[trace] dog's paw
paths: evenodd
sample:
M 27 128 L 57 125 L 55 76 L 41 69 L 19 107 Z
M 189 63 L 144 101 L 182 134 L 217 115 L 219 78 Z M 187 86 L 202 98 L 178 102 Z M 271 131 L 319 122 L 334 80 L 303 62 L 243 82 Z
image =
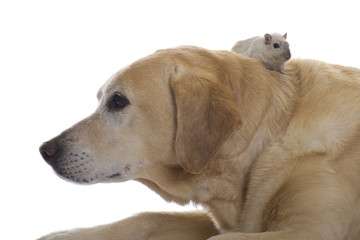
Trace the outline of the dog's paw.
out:
M 60 232 L 57 232 L 49 234 L 38 239 L 36 240 L 69 240 L 73 239 L 69 233 L 70 232 L 64 231 Z
M 101 228 L 79 228 L 81 229 L 76 229 L 65 231 L 55 232 L 48 235 L 46 235 L 36 240 L 100 240 L 104 239 L 104 235 L 103 237 L 101 233 Z

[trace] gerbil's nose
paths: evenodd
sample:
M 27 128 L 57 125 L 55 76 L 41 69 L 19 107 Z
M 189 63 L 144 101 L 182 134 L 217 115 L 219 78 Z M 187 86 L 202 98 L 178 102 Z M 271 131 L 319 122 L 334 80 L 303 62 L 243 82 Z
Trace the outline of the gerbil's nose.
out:
M 290 50 L 288 51 L 286 51 L 283 55 L 286 60 L 289 60 L 291 58 L 291 54 Z
M 53 141 L 47 141 L 49 142 L 45 142 L 40 146 L 39 150 L 42 156 L 46 162 L 50 164 L 51 163 L 51 159 L 55 156 L 58 151 L 58 149 L 56 145 Z

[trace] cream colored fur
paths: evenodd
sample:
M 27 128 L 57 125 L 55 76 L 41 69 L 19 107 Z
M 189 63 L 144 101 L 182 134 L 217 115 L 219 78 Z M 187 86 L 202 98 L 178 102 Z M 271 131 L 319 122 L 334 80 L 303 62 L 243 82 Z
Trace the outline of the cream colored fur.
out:
M 360 73 L 358 69 L 329 64 L 312 60 L 290 60 L 285 66 L 286 74 L 266 70 L 259 61 L 226 51 L 210 51 L 195 47 L 182 47 L 174 49 L 162 50 L 140 60 L 115 74 L 98 92 L 99 106 L 95 113 L 45 144 L 40 150 L 49 155 L 47 160 L 62 177 L 78 183 L 119 182 L 133 179 L 147 185 L 166 200 L 184 204 L 191 202 L 204 206 L 207 211 L 195 213 L 145 213 L 108 225 L 55 233 L 39 238 L 43 240 L 125 240 L 161 239 L 182 240 L 202 239 L 221 240 L 316 240 L 360 240 Z M 120 94 L 128 99 L 130 104 L 121 109 L 112 108 L 115 94 Z

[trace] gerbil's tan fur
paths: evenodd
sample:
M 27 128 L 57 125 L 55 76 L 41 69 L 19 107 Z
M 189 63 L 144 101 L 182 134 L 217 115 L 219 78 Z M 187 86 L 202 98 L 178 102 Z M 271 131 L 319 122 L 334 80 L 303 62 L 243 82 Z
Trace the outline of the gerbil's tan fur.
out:
M 245 40 L 239 41 L 233 46 L 232 51 L 248 56 L 252 58 L 256 58 L 260 60 L 264 64 L 266 68 L 277 71 L 283 73 L 283 69 L 285 62 L 291 58 L 291 55 L 288 42 L 286 40 L 288 34 L 281 35 L 276 33 L 270 34 L 266 33 L 263 37 L 255 37 Z
M 285 66 L 286 74 L 269 71 L 258 61 L 229 51 L 211 51 L 195 47 L 182 47 L 159 51 L 138 61 L 114 75 L 99 91 L 99 106 L 95 113 L 55 138 L 45 143 L 40 149 L 45 159 L 62 177 L 78 183 L 91 183 L 136 180 L 151 188 L 166 200 L 184 204 L 191 202 L 203 206 L 206 210 L 196 213 L 145 213 L 108 225 L 55 233 L 39 238 L 43 240 L 103 240 L 144 239 L 198 240 L 202 239 L 221 240 L 341 240 L 360 240 L 360 71 L 354 68 L 339 66 L 311 60 L 290 60 Z M 75 154 L 84 156 L 74 163 Z M 119 208 L 126 208 L 119 201 Z

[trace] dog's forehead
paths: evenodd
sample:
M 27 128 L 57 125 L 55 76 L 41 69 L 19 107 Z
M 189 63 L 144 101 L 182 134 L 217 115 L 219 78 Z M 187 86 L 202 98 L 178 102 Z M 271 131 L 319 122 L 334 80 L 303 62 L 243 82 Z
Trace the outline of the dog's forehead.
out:
M 123 76 L 123 70 L 121 70 L 117 72 L 110 77 L 103 86 L 102 89 L 105 94 L 107 94 L 115 90 L 120 90 L 121 86 L 125 84 L 124 82 L 125 78 Z
M 114 85 L 114 81 L 116 81 L 116 79 L 118 76 L 119 72 L 117 72 L 111 76 L 100 88 L 97 93 L 97 98 L 100 99 L 101 99 L 103 95 L 104 97 L 104 95 L 109 94 L 110 90 L 112 89 L 111 85 Z
M 142 59 L 120 70 L 111 76 L 99 90 L 97 96 L 100 99 L 104 95 L 110 95 L 115 92 L 125 93 L 131 91 L 132 93 L 135 88 L 137 91 L 146 89 L 153 88 L 158 85 L 167 80 L 165 76 L 167 72 L 166 62 L 165 62 L 158 58 L 151 55 L 150 56 Z

